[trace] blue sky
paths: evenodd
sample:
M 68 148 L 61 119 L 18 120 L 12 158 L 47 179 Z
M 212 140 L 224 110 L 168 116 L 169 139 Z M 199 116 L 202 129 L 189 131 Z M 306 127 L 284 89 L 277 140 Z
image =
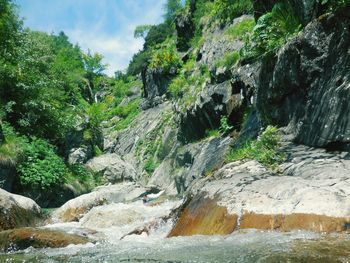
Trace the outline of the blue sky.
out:
M 78 43 L 83 50 L 91 49 L 92 51 L 101 53 L 105 58 L 105 62 L 109 64 L 109 69 L 105 72 L 111 75 L 116 70 L 121 70 L 126 68 L 133 54 L 142 48 L 143 41 L 140 39 L 134 39 L 133 33 L 136 26 L 142 24 L 156 24 L 162 21 L 163 6 L 166 0 L 16 0 L 19 7 L 20 16 L 24 17 L 24 24 L 31 29 L 57 33 L 63 30 L 69 37 L 72 43 Z

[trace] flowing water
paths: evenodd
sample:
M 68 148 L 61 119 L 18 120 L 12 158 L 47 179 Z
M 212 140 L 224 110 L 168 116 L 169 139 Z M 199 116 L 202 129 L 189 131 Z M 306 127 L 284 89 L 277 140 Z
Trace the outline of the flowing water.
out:
M 146 225 L 167 214 L 178 202 L 166 202 L 157 206 L 145 206 L 141 201 L 130 204 L 116 204 L 95 208 L 83 218 L 80 222 L 49 225 L 48 228 L 59 229 L 74 233 L 84 232 L 88 227 L 91 238 L 98 241 L 93 244 L 69 246 L 65 248 L 55 249 L 38 249 L 30 248 L 23 251 L 0 254 L 0 262 L 60 262 L 102 262 L 191 262 L 195 263 L 206 262 L 240 262 L 249 263 L 253 262 L 268 263 L 286 262 L 291 263 L 298 263 L 303 262 L 307 263 L 320 262 L 331 263 L 335 262 L 350 263 L 350 238 L 346 235 L 329 235 L 298 231 L 287 233 L 251 230 L 241 231 L 225 236 L 198 236 L 165 238 L 172 226 L 171 222 L 153 225 L 154 227 L 148 234 L 144 233 L 140 235 L 129 235 L 121 240 L 123 236 L 134 229 Z

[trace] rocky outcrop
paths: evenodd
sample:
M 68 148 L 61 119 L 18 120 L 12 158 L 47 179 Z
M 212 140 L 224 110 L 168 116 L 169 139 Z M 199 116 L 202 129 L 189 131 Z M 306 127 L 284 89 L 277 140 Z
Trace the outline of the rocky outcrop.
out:
M 41 210 L 39 206 L 32 200 L 28 198 L 10 193 L 0 188 L 0 231 L 20 227 L 27 226 L 31 226 L 35 224 L 40 218 Z
M 100 156 L 94 158 L 87 163 L 86 167 L 94 172 L 99 173 L 110 183 L 118 183 L 124 181 L 135 181 L 137 175 L 135 169 L 128 163 L 121 159 L 119 155 L 112 153 L 107 153 Z
M 350 232 L 350 176 L 349 172 L 350 164 L 348 153 L 332 154 L 320 149 L 312 149 L 304 146 L 285 143 L 282 149 L 287 155 L 287 161 L 279 167 L 280 174 L 273 173 L 254 161 L 240 161 L 228 164 L 214 174 L 213 178 L 201 180 L 191 189 L 192 200 L 180 217 L 171 234 L 172 235 L 207 234 L 228 234 L 234 230 L 248 228 L 286 230 L 302 229 L 323 232 Z M 209 233 L 205 226 L 207 224 L 211 225 L 214 230 Z M 207 211 L 212 211 L 207 218 Z
M 207 85 L 200 95 L 195 104 L 188 108 L 185 113 L 180 114 L 179 119 L 180 131 L 179 136 L 179 140 L 185 143 L 203 138 L 205 135 L 207 130 L 218 129 L 220 126 L 220 121 L 222 116 L 229 116 L 230 123 L 238 124 L 243 114 L 243 111 L 248 102 L 242 95 L 240 89 L 233 89 L 232 85 L 230 81 L 226 81 L 222 83 L 214 85 Z
M 116 203 L 121 202 L 126 202 L 131 201 L 139 197 L 146 192 L 146 189 L 134 183 L 124 183 L 120 184 L 100 187 L 96 188 L 93 192 L 83 195 L 71 200 L 66 203 L 52 214 L 52 220 L 55 222 L 65 222 L 78 221 L 85 214 L 94 207 L 114 202 Z
M 223 164 L 227 153 L 233 141 L 230 137 L 219 137 L 217 138 L 209 138 L 196 143 L 188 144 L 184 146 L 179 146 L 170 153 L 155 171 L 148 183 L 149 186 L 155 186 L 166 190 L 167 194 L 172 195 L 183 194 L 194 181 L 204 177 L 211 173 L 215 170 L 220 168 Z
M 19 229 L 9 230 L 0 232 L 0 251 L 12 251 L 22 250 L 30 247 L 37 248 L 56 248 L 65 247 L 72 244 L 76 245 L 79 244 L 85 244 L 89 242 L 87 238 L 76 235 L 65 233 L 63 232 L 44 229 L 28 228 L 21 228 Z
M 154 69 L 148 68 L 142 71 L 143 93 L 143 100 L 141 104 L 141 109 L 145 110 L 149 108 L 154 107 L 161 103 L 165 100 L 165 94 L 166 96 L 168 86 L 171 80 L 176 74 L 176 70 L 170 70 L 170 72 L 165 72 L 160 69 Z
M 326 15 L 321 18 L 310 23 L 299 36 L 292 40 L 280 50 L 276 58 L 265 61 L 262 68 L 257 89 L 257 108 L 265 120 L 281 126 L 290 125 L 295 133 L 297 142 L 315 147 L 327 147 L 332 150 L 345 150 L 350 149 L 350 124 L 349 119 L 350 109 L 349 98 L 350 79 L 349 75 L 350 61 L 349 49 L 350 43 L 350 15 L 350 6 L 334 15 Z

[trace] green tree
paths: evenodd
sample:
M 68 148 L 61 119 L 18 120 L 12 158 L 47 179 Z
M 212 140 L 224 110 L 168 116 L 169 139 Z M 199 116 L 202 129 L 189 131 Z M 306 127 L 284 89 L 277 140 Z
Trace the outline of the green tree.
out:
M 166 4 L 164 6 L 165 13 L 164 16 L 165 21 L 169 23 L 170 21 L 170 23 L 174 21 L 175 17 L 179 10 L 181 10 L 183 6 L 182 5 L 182 1 L 180 0 L 167 0 Z
M 137 38 L 141 38 L 145 39 L 148 33 L 152 27 L 152 25 L 140 25 L 136 27 L 134 31 L 134 37 Z

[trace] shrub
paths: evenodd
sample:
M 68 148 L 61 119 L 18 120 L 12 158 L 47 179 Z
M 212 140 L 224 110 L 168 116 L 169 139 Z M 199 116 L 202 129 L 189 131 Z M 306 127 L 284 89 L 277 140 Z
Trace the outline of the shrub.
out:
M 154 50 L 153 54 L 150 61 L 149 67 L 153 69 L 159 69 L 165 72 L 175 71 L 174 73 L 181 67 L 183 63 L 178 53 L 174 42 L 172 41 L 166 41 L 166 43 L 165 43 Z
M 246 35 L 249 34 L 253 31 L 255 24 L 255 22 L 254 18 L 247 18 L 236 24 L 230 27 L 225 30 L 225 34 L 229 36 L 234 39 L 245 40 Z
M 222 116 L 220 120 L 220 126 L 219 131 L 224 134 L 226 134 L 230 132 L 233 128 L 234 127 L 229 124 L 227 116 Z
M 265 166 L 270 168 L 274 168 L 278 164 L 282 163 L 284 159 L 284 155 L 277 150 L 280 146 L 280 138 L 277 133 L 277 128 L 272 126 L 268 126 L 255 141 L 250 141 L 246 142 L 243 146 L 237 149 L 232 150 L 227 157 L 227 161 L 235 161 L 247 158 L 247 159 L 251 159 L 256 160 Z
M 51 145 L 47 142 L 41 139 L 33 138 L 31 142 L 25 145 L 23 149 L 23 161 L 21 161 L 17 168 L 21 184 L 26 188 L 38 190 L 46 190 L 62 183 L 67 172 L 67 170 L 63 160 L 57 155 L 55 147 Z
M 224 55 L 224 57 L 216 62 L 216 67 L 225 67 L 229 68 L 236 64 L 236 63 L 240 58 L 240 54 L 237 52 L 235 50 Z
M 256 25 L 253 30 L 252 36 L 241 51 L 241 55 L 247 59 L 255 59 L 266 55 L 273 54 L 292 37 L 296 35 L 301 30 L 301 22 L 298 16 L 294 12 L 294 10 L 289 2 L 281 2 L 274 5 L 272 11 L 264 15 L 259 18 Z
M 213 16 L 217 18 L 222 22 L 230 21 L 237 17 L 238 17 L 244 14 L 248 14 L 252 12 L 253 10 L 253 4 L 251 0 L 216 0 L 214 1 L 213 12 Z
M 0 142 L 0 163 L 12 165 L 15 165 L 19 160 L 22 153 L 22 149 L 25 143 L 26 143 L 26 139 L 23 137 L 18 136 L 10 125 L 6 123 L 2 123 L 2 125 L 1 125 L 4 138 L 4 142 Z

